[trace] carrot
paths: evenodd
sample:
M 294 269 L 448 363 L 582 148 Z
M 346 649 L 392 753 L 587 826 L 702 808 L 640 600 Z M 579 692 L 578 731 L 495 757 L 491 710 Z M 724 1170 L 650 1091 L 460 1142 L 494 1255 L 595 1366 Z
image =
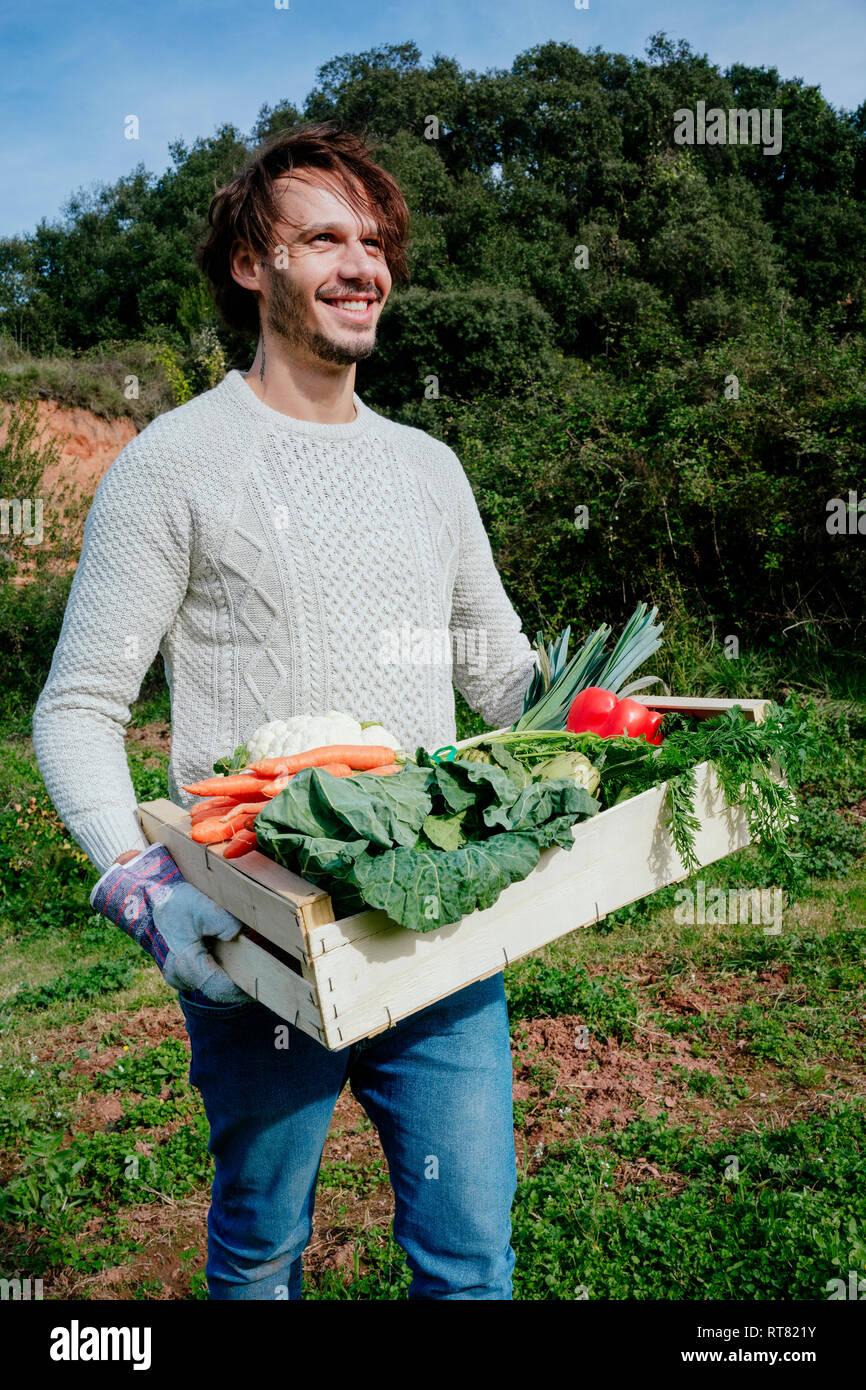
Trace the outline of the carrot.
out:
M 345 764 L 354 770 L 366 770 L 395 762 L 394 750 L 384 746 L 366 745 L 334 745 L 315 748 L 296 755 L 265 759 L 255 763 L 244 770 L 246 774 L 253 773 L 263 776 L 277 777 L 298 772 L 305 768 L 337 762 Z
M 223 852 L 223 857 L 228 859 L 241 856 L 257 848 L 257 838 L 254 832 L 242 830 L 232 840 L 227 843 Z
M 222 814 L 218 814 L 218 818 L 224 821 L 230 819 L 235 815 L 256 815 L 267 803 L 267 799 L 263 797 L 259 800 L 246 802 L 241 801 L 234 804 Z
M 256 848 L 255 844 L 247 841 L 236 838 L 227 843 L 223 851 L 222 857 L 225 859 L 233 859 L 247 854 Z
M 262 792 L 262 778 L 241 773 L 212 777 L 184 787 L 185 791 L 202 796 L 243 796 Z
M 191 838 L 198 843 L 211 844 L 216 844 L 232 838 L 240 831 L 247 828 L 245 816 L 234 815 L 229 821 L 224 821 L 217 816 L 200 822 L 191 828 Z
M 191 808 L 192 813 L 196 813 L 208 811 L 215 811 L 231 803 L 236 798 L 224 795 L 207 798 L 200 801 Z
M 231 823 L 224 823 L 215 817 L 200 822 L 191 828 L 191 837 L 196 843 L 213 844 L 232 838 L 238 829 L 242 828 L 240 822 L 235 825 Z
M 364 770 L 360 775 L 388 775 L 402 771 L 401 765 L 396 763 L 392 763 Z
M 192 824 L 199 823 L 201 820 L 219 816 L 230 810 L 237 802 L 237 798 L 225 798 L 218 806 L 211 806 L 193 807 L 190 813 Z
M 353 774 L 353 770 L 349 765 L 339 762 L 333 762 L 316 767 L 316 770 L 320 772 L 328 772 L 335 776 L 347 776 Z
M 287 754 L 286 756 L 262 759 L 243 770 L 246 775 L 255 775 L 272 778 L 283 775 L 289 771 L 289 764 L 293 759 Z M 297 758 L 303 755 L 293 755 Z
M 289 775 L 282 775 L 271 781 L 263 783 L 261 789 L 264 796 L 269 799 L 274 797 L 287 786 L 291 779 Z

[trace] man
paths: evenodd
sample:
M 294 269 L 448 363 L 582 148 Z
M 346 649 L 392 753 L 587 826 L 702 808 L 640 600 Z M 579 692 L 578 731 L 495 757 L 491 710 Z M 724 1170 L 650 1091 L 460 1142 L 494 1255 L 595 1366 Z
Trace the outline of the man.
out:
M 231 371 L 220 385 L 152 422 L 117 458 L 97 489 L 53 664 L 34 716 L 34 744 L 46 787 L 70 832 L 99 868 L 132 861 L 144 848 L 123 744 L 130 707 L 158 650 L 163 656 L 172 699 L 171 798 L 188 805 L 182 786 L 211 773 L 214 760 L 246 739 L 263 720 L 336 710 L 384 722 L 410 749 L 455 741 L 453 680 L 470 704 L 496 727 L 516 719 L 535 665 L 532 650 L 501 584 L 468 480 L 454 452 L 426 433 L 390 422 L 364 405 L 355 392 L 355 364 L 374 350 L 378 320 L 395 279 L 406 279 L 407 207 L 398 186 L 357 137 L 327 125 L 272 138 L 212 201 L 201 263 L 227 324 L 260 335 L 250 372 Z M 368 1040 L 335 1053 L 293 1028 L 288 1051 L 275 1046 L 276 1016 L 237 989 L 206 950 L 205 937 L 234 935 L 241 924 L 190 885 L 181 883 L 154 912 L 163 951 L 154 956 L 179 995 L 192 1044 L 191 1082 L 202 1090 L 216 1173 L 209 1219 L 208 1286 L 212 1299 L 301 1298 L 301 1254 L 309 1239 L 319 1164 L 334 1105 L 346 1081 L 378 1129 L 395 1193 L 395 1237 L 408 1254 L 414 1299 L 510 1299 L 513 1258 L 509 1212 L 516 1188 L 508 1021 L 501 973 L 451 995 Z M 383 661 L 406 625 L 413 632 L 448 631 L 454 639 L 454 664 Z

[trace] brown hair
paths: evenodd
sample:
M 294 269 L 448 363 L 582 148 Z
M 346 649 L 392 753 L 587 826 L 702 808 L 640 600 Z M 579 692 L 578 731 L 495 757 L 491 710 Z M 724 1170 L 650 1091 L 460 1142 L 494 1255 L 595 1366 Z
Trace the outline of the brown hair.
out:
M 296 170 L 310 168 L 328 171 L 343 180 L 348 201 L 358 212 L 364 211 L 364 193 L 376 217 L 386 261 L 395 283 L 408 280 L 407 243 L 409 214 L 405 199 L 394 177 L 371 160 L 371 149 L 362 138 L 334 123 L 318 123 L 275 134 L 261 144 L 238 174 L 214 194 L 208 213 L 209 233 L 195 256 L 198 264 L 211 283 L 215 302 L 228 327 L 250 335 L 259 331 L 257 294 L 239 285 L 232 276 L 229 257 L 237 240 L 245 241 L 257 256 L 266 256 L 273 244 L 272 228 L 281 216 L 274 181 Z

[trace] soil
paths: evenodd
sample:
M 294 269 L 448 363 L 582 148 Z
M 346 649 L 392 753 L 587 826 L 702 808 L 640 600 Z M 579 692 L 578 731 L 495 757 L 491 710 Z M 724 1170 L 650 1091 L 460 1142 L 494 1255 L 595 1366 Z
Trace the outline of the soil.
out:
M 776 1068 L 749 1054 L 746 1042 L 718 1026 L 721 1016 L 751 1000 L 771 1007 L 790 986 L 787 964 L 748 975 L 705 974 L 694 969 L 672 981 L 663 952 L 648 952 L 630 966 L 629 981 L 641 989 L 643 1002 L 672 1019 L 704 1018 L 701 1056 L 692 1055 L 693 1036 L 672 1034 L 659 1027 L 636 1024 L 634 1043 L 590 1036 L 584 1047 L 580 1015 L 519 1021 L 513 1044 L 516 1157 L 521 1174 L 533 1173 L 550 1147 L 625 1126 L 638 1116 L 661 1115 L 699 1131 L 706 1143 L 722 1133 L 783 1127 L 807 1114 L 821 1113 L 832 1105 L 834 1091 L 842 1086 L 849 1095 L 866 1095 L 866 1078 L 857 1064 L 822 1058 L 825 1075 L 821 1088 L 800 1088 Z M 198 1194 L 192 1199 L 125 1209 L 131 1235 L 143 1246 L 130 1262 L 92 1276 L 62 1271 L 51 1282 L 49 1297 L 127 1299 L 146 1280 L 146 1298 L 189 1299 L 192 1272 L 204 1269 L 208 1194 Z M 166 1038 L 187 1039 L 183 1018 L 175 1002 L 127 1013 L 105 1014 L 58 1031 L 34 1048 L 40 1060 L 71 1060 L 73 1072 L 90 1079 L 114 1065 L 128 1046 L 153 1045 Z M 318 1187 L 312 1237 L 304 1254 L 305 1279 L 314 1280 L 326 1270 L 340 1271 L 346 1283 L 354 1278 L 356 1230 L 378 1230 L 384 1242 L 394 1216 L 393 1192 L 387 1180 L 366 1189 Z M 386 1166 L 377 1133 L 347 1085 L 337 1100 L 321 1162 L 349 1162 L 355 1172 Z M 686 1185 L 677 1173 L 662 1173 L 644 1157 L 618 1163 L 609 1178 L 612 1189 L 658 1180 L 673 1195 Z M 132 1095 L 83 1096 L 75 1126 L 87 1132 L 112 1127 Z M 171 737 L 167 724 L 150 724 L 126 733 L 135 743 L 168 752 Z M 697 1071 L 717 1080 L 707 1095 L 689 1088 L 688 1075 Z M 177 1127 L 176 1123 L 148 1132 L 148 1141 L 135 1144 L 143 1152 Z M 359 1273 L 367 1273 L 367 1261 L 359 1258 Z
M 85 491 L 93 491 L 119 452 L 139 433 L 130 418 L 122 417 L 107 420 L 84 408 L 60 406 L 55 400 L 37 400 L 41 438 L 54 437 L 60 442 L 60 461 L 58 466 L 46 469 L 43 484 L 50 487 L 57 481 L 68 483 L 74 481 Z
M 60 450 L 57 464 L 46 467 L 40 486 L 46 517 L 50 514 L 52 528 L 61 528 L 75 558 L 80 553 L 85 514 L 66 516 L 66 503 L 73 497 L 90 498 L 110 465 L 121 451 L 139 432 L 128 417 L 105 419 L 84 408 L 62 406 L 54 400 L 40 399 L 36 401 L 40 440 L 57 439 Z M 14 581 L 20 585 L 29 583 L 37 572 L 35 566 L 22 556 L 21 568 Z M 58 562 L 60 568 L 70 571 L 76 568 L 77 558 Z M 5 435 L 5 425 L 0 421 L 0 439 Z
M 750 1058 L 741 1041 L 715 1029 L 709 1033 L 707 1057 L 692 1056 L 689 1039 L 639 1025 L 637 1042 L 626 1045 L 590 1036 L 584 1047 L 580 1015 L 520 1021 L 512 1048 L 516 1112 L 515 1143 L 519 1172 L 533 1173 L 547 1148 L 609 1129 L 620 1129 L 638 1116 L 663 1115 L 699 1130 L 706 1142 L 722 1132 L 780 1127 L 829 1107 L 835 1082 L 851 1094 L 866 1094 L 866 1080 L 857 1066 L 826 1066 L 826 1087 L 819 1094 L 781 1083 L 777 1071 Z M 206 1250 L 207 1193 L 188 1200 L 144 1205 L 123 1212 L 131 1236 L 143 1247 L 129 1263 L 88 1276 L 62 1271 L 51 1281 L 50 1298 L 128 1299 L 142 1283 L 149 1299 L 189 1299 L 192 1272 L 203 1269 Z M 393 1191 L 387 1180 L 365 1191 L 318 1186 L 312 1237 L 304 1254 L 305 1279 L 314 1280 L 326 1270 L 340 1271 L 346 1283 L 355 1277 L 355 1231 L 378 1230 L 384 1242 L 394 1217 Z M 174 1003 L 106 1016 L 59 1030 L 36 1051 L 40 1060 L 71 1059 L 75 1073 L 91 1078 L 113 1066 L 128 1047 L 186 1036 L 182 1015 Z M 674 1017 L 700 1014 L 710 1019 L 751 998 L 771 1001 L 786 984 L 787 965 L 749 978 L 705 978 L 696 970 L 672 988 L 666 980 L 655 1003 Z M 345 1161 L 356 1171 L 387 1167 L 377 1133 L 347 1085 L 338 1098 L 323 1152 L 323 1164 Z M 80 1130 L 111 1129 L 126 1104 L 139 1098 L 129 1093 L 83 1097 L 75 1122 Z M 609 1181 L 614 1190 L 654 1180 L 673 1196 L 685 1185 L 677 1173 L 662 1173 L 645 1158 L 616 1164 Z M 721 1105 L 718 1094 L 700 1095 L 687 1088 L 688 1073 L 698 1070 L 726 1083 L 743 1083 L 748 1093 Z M 178 1127 L 177 1122 L 154 1130 L 134 1146 L 144 1153 Z M 650 955 L 637 968 L 643 985 L 657 984 Z M 114 1041 L 99 1044 L 114 1025 Z M 367 1273 L 367 1261 L 359 1257 L 359 1274 Z M 97 1235 L 101 1218 L 96 1218 L 90 1235 Z M 91 1056 L 80 1058 L 79 1049 L 89 1047 Z
M 171 751 L 171 732 L 170 725 L 164 721 L 156 721 L 138 726 L 126 726 L 126 739 L 129 743 L 140 745 L 141 749 L 147 751 L 151 750 L 168 755 Z

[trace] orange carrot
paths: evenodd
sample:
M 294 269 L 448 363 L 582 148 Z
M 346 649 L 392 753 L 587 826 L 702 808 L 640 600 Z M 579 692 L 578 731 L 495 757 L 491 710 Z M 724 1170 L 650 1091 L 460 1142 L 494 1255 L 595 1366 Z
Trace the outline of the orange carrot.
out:
M 261 787 L 262 793 L 266 798 L 271 799 L 286 787 L 291 779 L 290 775 L 282 775 L 271 781 L 263 783 Z
M 199 824 L 208 819 L 218 818 L 223 814 L 231 809 L 231 803 L 226 807 L 219 807 L 214 810 L 206 810 L 199 812 L 192 812 L 190 817 L 192 827 Z
M 217 817 L 211 818 L 200 822 L 191 828 L 191 838 L 198 843 L 215 844 L 233 838 L 240 830 L 245 829 L 245 816 L 234 816 L 230 821 L 224 821 Z
M 218 813 L 218 818 L 224 821 L 230 819 L 235 815 L 256 815 L 267 803 L 267 798 L 262 797 L 260 800 L 255 800 L 247 802 L 241 801 L 234 804 L 223 813 Z
M 263 790 L 261 777 L 241 773 L 211 777 L 182 788 L 191 793 L 202 796 L 245 796 L 258 793 Z
M 205 799 L 192 806 L 190 814 L 194 815 L 213 814 L 217 811 L 224 809 L 234 803 L 237 797 L 222 796 Z
M 257 848 L 257 838 L 254 832 L 243 831 L 239 832 L 225 847 L 223 851 L 223 857 L 229 859 L 241 856 Z
M 201 821 L 191 829 L 191 837 L 196 843 L 211 844 L 232 838 L 236 829 L 230 824 L 225 824 L 215 817 Z M 236 828 L 241 828 L 239 824 Z
M 402 766 L 396 763 L 392 763 L 364 770 L 360 775 L 388 775 L 402 771 Z
M 316 770 L 320 772 L 328 772 L 335 776 L 348 776 L 353 774 L 353 769 L 345 763 L 337 762 L 333 762 L 316 767 Z
M 251 765 L 243 771 L 270 777 L 277 777 L 298 772 L 308 767 L 319 766 L 337 762 L 345 764 L 354 770 L 364 770 L 395 762 L 394 750 L 384 746 L 366 745 L 335 745 L 315 748 L 296 755 L 265 759 Z

